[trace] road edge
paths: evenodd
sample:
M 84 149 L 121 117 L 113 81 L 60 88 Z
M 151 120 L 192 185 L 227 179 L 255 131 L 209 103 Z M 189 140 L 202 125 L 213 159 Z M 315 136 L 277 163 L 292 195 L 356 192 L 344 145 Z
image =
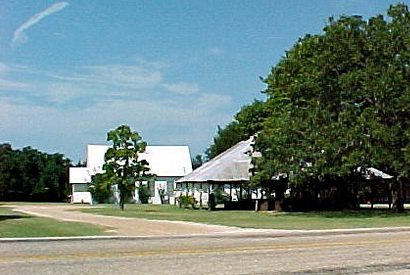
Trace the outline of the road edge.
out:
M 60 237 L 35 237 L 13 238 L 0 238 L 0 243 L 13 242 L 42 242 L 65 241 L 78 241 L 101 240 L 140 240 L 163 239 L 208 238 L 271 238 L 315 236 L 342 235 L 376 233 L 387 233 L 410 232 L 410 227 L 385 227 L 383 228 L 365 228 L 343 229 L 317 230 L 285 230 L 263 229 L 250 229 L 239 232 L 240 231 L 226 232 L 221 232 L 209 234 L 196 234 L 174 235 L 152 235 L 130 236 L 82 236 Z

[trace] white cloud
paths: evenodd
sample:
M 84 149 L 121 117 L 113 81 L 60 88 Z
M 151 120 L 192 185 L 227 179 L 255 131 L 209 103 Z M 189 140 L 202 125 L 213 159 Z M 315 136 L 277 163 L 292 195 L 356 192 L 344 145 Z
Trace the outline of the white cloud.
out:
M 24 90 L 28 88 L 28 87 L 26 84 L 18 82 L 10 81 L 3 79 L 0 78 L 0 90 Z
M 82 157 L 85 145 L 89 143 L 104 143 L 107 131 L 123 123 L 129 124 L 133 129 L 141 133 L 149 144 L 185 144 L 190 145 L 193 151 L 198 153 L 206 148 L 211 140 L 217 126 L 229 121 L 232 116 L 225 111 L 230 104 L 229 97 L 214 95 L 209 96 L 203 94 L 197 99 L 191 98 L 189 102 L 184 102 L 169 99 L 157 100 L 148 99 L 144 100 L 115 100 L 101 101 L 94 105 L 90 105 L 80 109 L 59 109 L 52 106 L 37 106 L 21 101 L 0 98 L 0 140 L 7 141 L 12 141 L 14 146 L 21 146 L 30 145 L 49 152 L 59 151 L 76 160 Z M 216 105 L 211 99 L 223 99 Z
M 103 65 L 99 66 L 92 66 L 84 67 L 88 70 L 88 74 L 86 74 L 84 80 L 89 81 L 95 82 L 103 84 L 124 86 L 128 86 L 138 88 L 156 85 L 162 82 L 162 73 L 158 70 L 153 70 L 149 68 L 145 68 L 141 66 L 117 65 Z
M 191 95 L 196 93 L 200 90 L 198 85 L 196 83 L 178 82 L 180 83 L 169 84 L 165 84 L 164 82 L 163 87 L 164 87 L 169 91 L 179 94 L 184 95 Z
M 219 56 L 220 55 L 224 54 L 225 52 L 224 50 L 218 47 L 214 47 L 210 49 L 210 53 L 213 55 Z
M 69 101 L 77 97 L 83 93 L 83 91 L 79 89 L 79 87 L 73 83 L 52 83 L 47 86 L 48 93 L 48 100 L 54 103 L 61 104 Z
M 10 67 L 3 63 L 0 63 L 0 90 L 23 90 L 27 88 L 28 86 L 24 83 L 15 81 L 11 81 L 4 78 L 5 74 L 9 71 L 10 71 Z
M 118 86 L 125 86 L 133 88 L 138 88 L 159 85 L 163 80 L 162 71 L 163 67 L 155 63 L 149 64 L 145 62 L 134 65 L 106 64 L 104 65 L 90 65 L 72 69 L 73 73 L 60 73 L 36 70 L 31 70 L 30 73 L 31 73 L 50 78 L 67 82 L 88 83 Z
M 0 75 L 4 74 L 8 69 L 8 66 L 6 64 L 2 63 L 0 63 Z
M 230 96 L 205 91 L 193 82 L 168 82 L 163 71 L 167 68 L 164 64 L 144 62 L 133 65 L 119 65 L 113 64 L 82 67 L 69 73 L 53 73 L 24 66 L 10 66 L 0 62 L 0 90 L 3 83 L 5 91 L 8 84 L 10 90 L 3 97 L 0 93 L 0 140 L 12 142 L 14 146 L 30 145 L 48 152 L 61 152 L 76 160 L 83 157 L 85 143 L 104 143 L 107 131 L 123 123 L 128 124 L 134 129 L 140 132 L 150 144 L 186 144 L 191 146 L 192 152 L 201 153 L 212 139 L 217 125 L 223 125 L 231 119 L 232 100 Z M 25 92 L 16 97 L 11 88 L 12 84 L 16 87 L 21 87 Z M 24 79 L 25 83 L 13 82 L 9 79 Z M 179 93 L 186 96 L 174 96 Z
M 202 107 L 208 107 L 212 106 L 214 108 L 219 108 L 226 105 L 231 104 L 232 99 L 231 96 L 209 93 L 210 94 L 205 94 L 201 97 L 198 100 L 198 105 Z
M 197 83 L 184 81 L 172 83 L 166 80 L 164 70 L 168 68 L 168 64 L 161 62 L 152 62 L 142 61 L 132 65 L 110 64 L 82 66 L 83 67 L 73 68 L 68 72 L 52 72 L 24 66 L 13 66 L 12 71 L 14 78 L 22 79 L 26 79 L 26 83 L 11 82 L 7 80 L 1 75 L 9 69 L 6 64 L 0 63 L 0 87 L 5 89 L 9 88 L 20 89 L 37 97 L 59 104 L 81 97 L 93 97 L 93 101 L 104 100 L 108 98 L 153 96 L 166 97 L 177 94 L 186 96 L 190 96 L 198 93 L 201 89 Z
M 46 17 L 62 10 L 68 6 L 70 4 L 67 2 L 59 2 L 50 6 L 44 10 L 36 14 L 30 18 L 16 29 L 13 35 L 12 41 L 11 42 L 11 46 L 14 47 L 18 46 L 20 44 L 26 43 L 28 39 L 27 35 L 25 33 L 28 29 L 39 22 Z

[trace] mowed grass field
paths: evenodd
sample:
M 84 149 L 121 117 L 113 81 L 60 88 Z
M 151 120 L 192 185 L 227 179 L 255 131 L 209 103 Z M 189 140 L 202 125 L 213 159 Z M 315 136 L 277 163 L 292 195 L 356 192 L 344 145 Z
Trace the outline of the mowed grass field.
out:
M 312 230 L 321 229 L 337 229 L 360 228 L 401 227 L 410 226 L 410 212 L 400 213 L 394 213 L 387 210 L 375 210 L 365 209 L 358 211 L 336 211 L 296 213 L 257 212 L 251 211 L 228 211 L 220 210 L 214 211 L 186 209 L 168 205 L 146 205 L 130 204 L 125 206 L 125 210 L 121 211 L 118 206 L 112 205 L 99 205 L 81 209 L 84 212 L 102 215 L 117 216 L 158 220 L 184 221 L 249 228 L 274 229 Z
M 32 216 L 17 212 L 7 207 L 0 207 L 0 238 L 36 237 L 56 237 L 79 236 L 107 235 L 105 228 L 87 224 L 75 222 L 63 222 L 51 219 Z

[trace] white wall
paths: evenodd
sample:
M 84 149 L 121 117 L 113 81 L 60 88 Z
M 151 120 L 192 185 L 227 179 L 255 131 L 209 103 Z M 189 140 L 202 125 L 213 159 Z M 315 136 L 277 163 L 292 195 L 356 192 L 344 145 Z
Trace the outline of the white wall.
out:
M 71 200 L 72 203 L 83 203 L 92 204 L 92 197 L 90 192 L 73 192 Z
M 84 167 L 70 167 L 69 170 L 69 182 L 70 184 L 77 183 L 87 183 L 91 182 L 91 177 L 89 173 L 88 168 Z
M 108 145 L 87 145 L 87 167 L 92 175 L 94 175 L 97 173 L 102 173 L 103 171 L 103 166 L 105 162 L 104 156 L 109 147 Z

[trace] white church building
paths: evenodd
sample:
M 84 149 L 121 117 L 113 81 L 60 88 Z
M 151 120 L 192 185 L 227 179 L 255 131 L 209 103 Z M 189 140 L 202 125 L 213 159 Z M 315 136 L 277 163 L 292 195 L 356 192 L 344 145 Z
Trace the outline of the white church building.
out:
M 150 191 L 151 195 L 150 202 L 154 204 L 161 204 L 160 192 L 165 192 L 165 201 L 171 204 L 175 203 L 174 191 L 175 187 L 175 180 L 180 178 L 192 172 L 192 165 L 190 153 L 188 146 L 147 146 L 145 152 L 140 154 L 139 158 L 144 159 L 149 163 L 150 173 L 155 174 L 156 176 L 154 184 L 150 184 Z M 72 193 L 71 198 L 71 203 L 87 203 L 92 204 L 92 197 L 90 192 L 88 192 L 88 187 L 91 181 L 91 177 L 98 173 L 104 173 L 103 168 L 105 161 L 104 156 L 109 147 L 106 145 L 87 145 L 86 160 L 86 167 L 70 167 L 69 172 L 69 181 Z

